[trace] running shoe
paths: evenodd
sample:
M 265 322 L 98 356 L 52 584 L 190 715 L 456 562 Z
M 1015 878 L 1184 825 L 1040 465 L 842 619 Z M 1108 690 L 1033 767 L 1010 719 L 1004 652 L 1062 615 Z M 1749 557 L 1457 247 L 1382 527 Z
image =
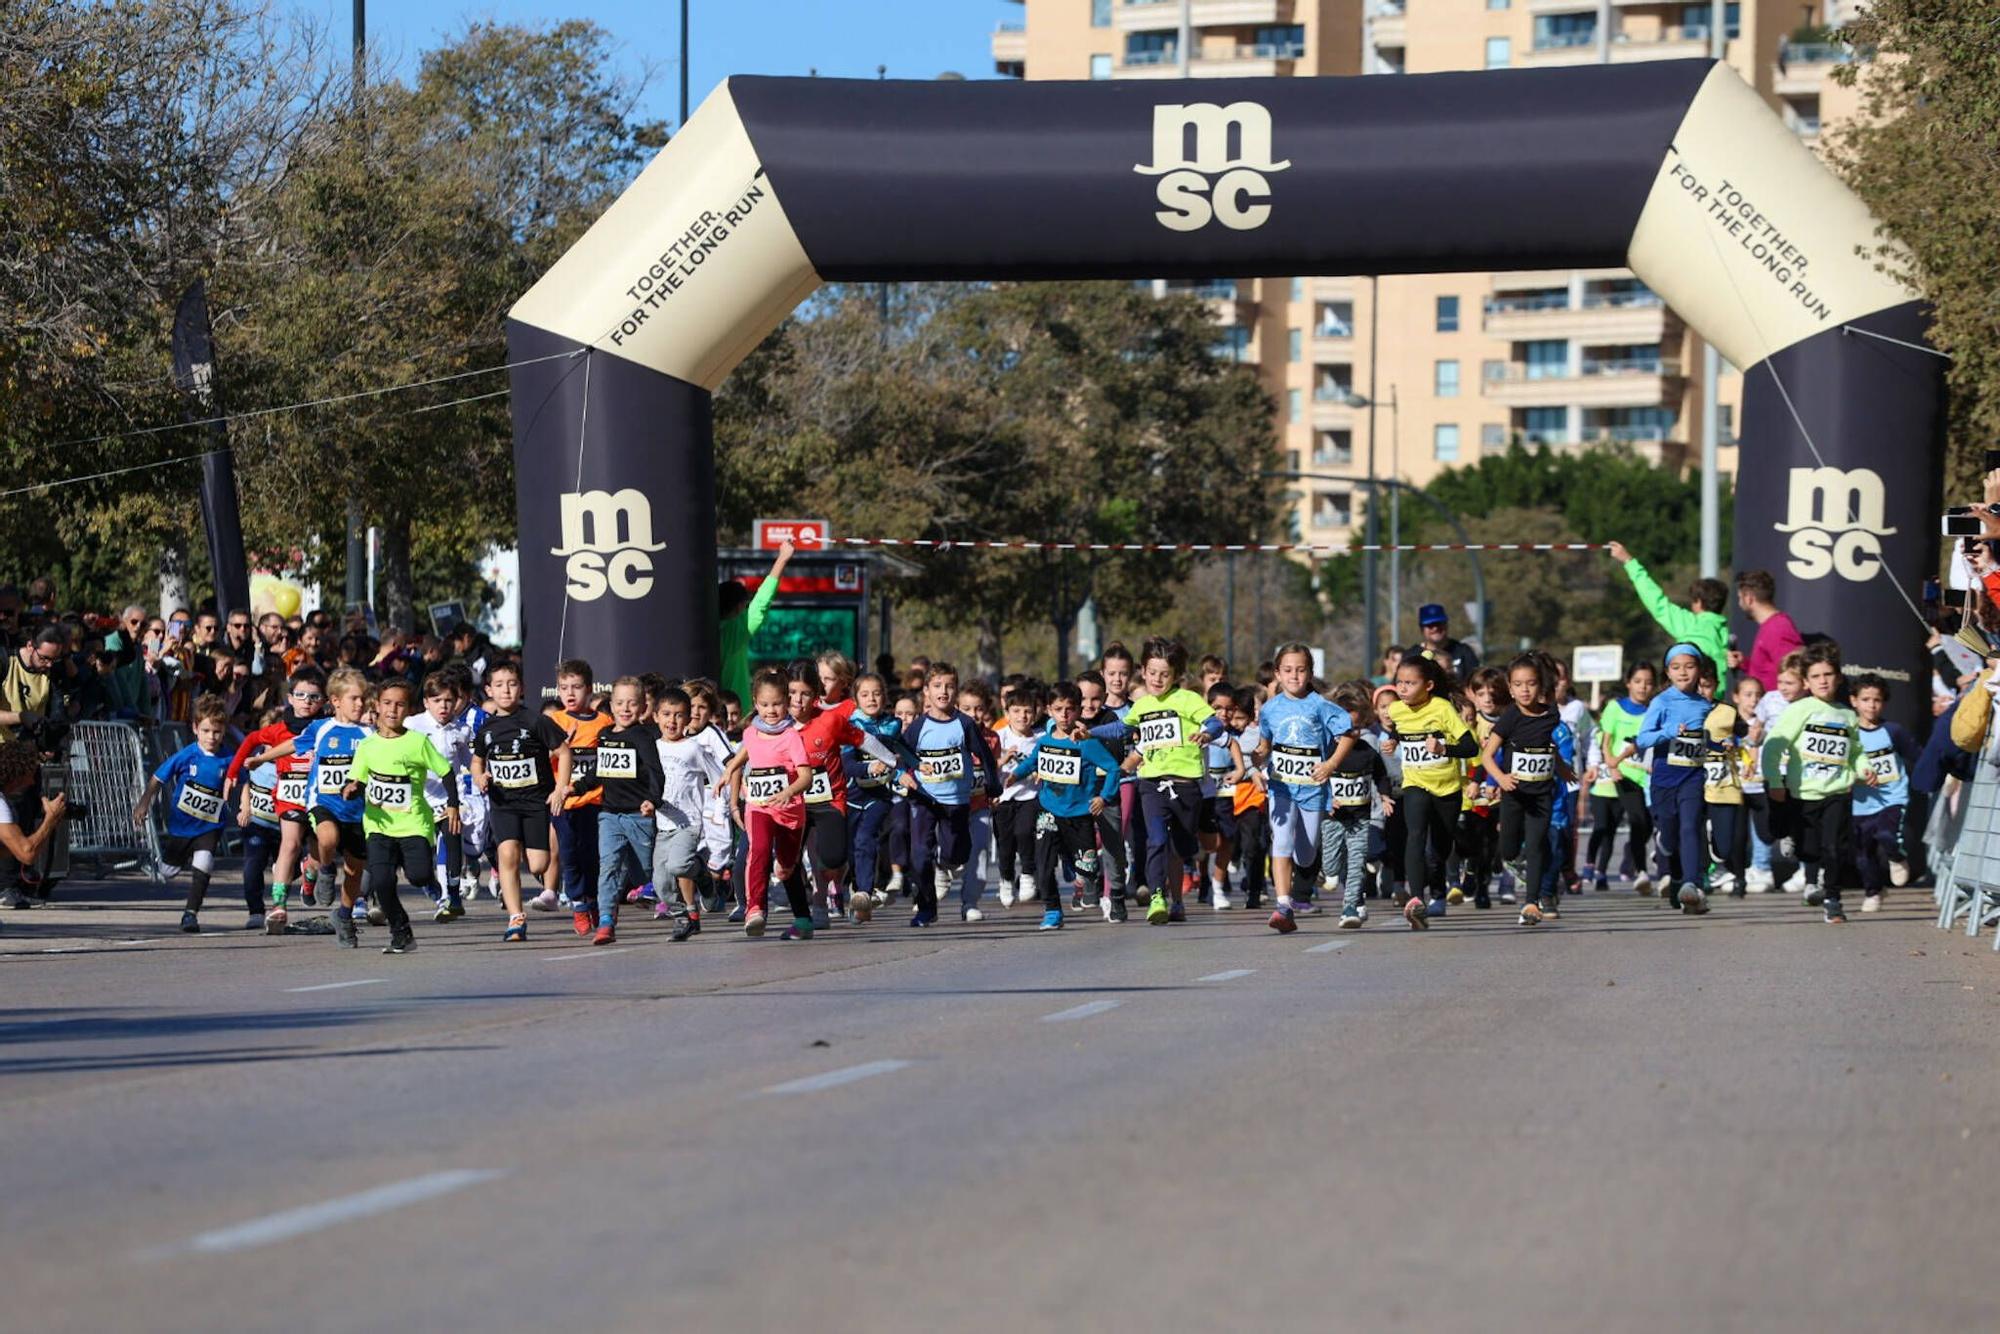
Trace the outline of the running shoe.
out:
M 977 908 L 968 908 L 962 911 L 961 920 L 966 923 L 977 923 L 983 920 L 983 913 Z
M 385 954 L 401 955 L 415 951 L 416 945 L 413 931 L 408 926 L 392 931 L 390 941 L 381 952 Z
M 1171 911 L 1164 895 L 1156 892 L 1151 897 L 1147 914 L 1147 920 L 1149 924 L 1156 925 L 1165 924 L 1169 919 Z
M 1542 899 L 1538 905 L 1543 922 L 1560 920 L 1559 906 L 1554 899 Z
M 1425 930 L 1428 926 L 1428 917 L 1423 900 L 1413 895 L 1406 902 L 1403 909 L 1403 915 L 1408 925 L 1414 930 Z
M 879 907 L 887 906 L 893 896 L 885 889 L 877 889 L 872 895 L 874 906 Z
M 262 913 L 253 913 L 248 915 L 244 927 L 245 931 L 258 932 L 264 931 L 266 919 Z
M 1452 906 L 1462 905 L 1465 900 L 1466 896 L 1462 888 L 1455 886 L 1447 891 L 1445 898 L 1446 903 Z
M 781 939 L 787 941 L 808 941 L 812 939 L 815 931 L 815 924 L 810 916 L 794 918 L 793 924 L 782 933 Z
M 1517 925 L 1528 927 L 1536 927 L 1542 923 L 1543 916 L 1538 904 L 1530 903 L 1521 907 L 1517 920 Z
M 578 937 L 589 937 L 597 927 L 596 914 L 580 909 L 572 912 L 573 928 Z
M 1707 896 L 1699 886 L 1689 883 L 1681 886 L 1677 896 L 1680 908 L 1686 915 L 1702 915 L 1708 911 Z
M 1911 868 L 1909 862 L 1905 860 L 1891 860 L 1888 865 L 1890 882 L 1891 886 L 1900 888 L 1908 885 L 1911 880 Z
M 515 915 L 510 918 L 509 924 L 503 933 L 503 943 L 525 943 L 527 939 L 527 930 L 525 916 Z
M 359 932 L 351 911 L 337 908 L 330 915 L 335 930 L 337 946 L 341 948 L 358 948 Z
M 274 904 L 267 912 L 264 919 L 264 928 L 267 934 L 275 936 L 284 935 L 287 922 L 287 914 L 283 904 Z
M 558 897 L 554 889 L 544 888 L 541 892 L 528 900 L 527 906 L 535 911 L 544 912 L 555 912 L 558 907 Z
M 1360 929 L 1365 924 L 1365 913 L 1358 909 L 1344 911 L 1339 921 L 1339 929 L 1350 930 Z
M 1007 880 L 1002 880 L 998 887 L 998 897 L 1002 908 L 1010 908 L 1016 903 L 1016 895 L 1014 882 Z
M 700 919 L 690 916 L 682 916 L 675 921 L 670 938 L 674 942 L 683 942 L 700 932 Z
M 909 924 L 910 928 L 927 928 L 933 926 L 936 920 L 936 914 L 919 908 L 913 914 Z
M 743 922 L 745 934 L 752 937 L 760 937 L 764 934 L 766 925 L 766 914 L 760 910 L 753 910 L 748 913 Z
M 304 905 L 309 906 L 316 906 L 317 901 L 315 889 L 312 883 L 308 882 L 302 887 L 301 898 Z
M 1426 916 L 1442 918 L 1447 915 L 1447 902 L 1442 899 L 1431 899 L 1426 908 Z
M 1051 909 L 1044 912 L 1038 931 L 1054 931 L 1063 929 L 1065 922 L 1064 915 L 1060 909 Z
M 1608 892 L 1610 888 L 1609 880 L 1605 873 L 1597 870 L 1594 874 L 1594 891 L 1599 892 Z
M 1823 883 L 1815 883 L 1807 888 L 1804 894 L 1803 901 L 1807 907 L 1819 907 L 1827 897 L 1826 889 Z
M 876 903 L 871 893 L 855 893 L 852 898 L 852 919 L 857 926 L 871 921 Z
M 558 911 L 576 911 L 576 904 L 565 890 L 558 893 L 557 906 Z
M 1505 905 L 1511 905 L 1517 902 L 1517 897 L 1511 888 L 1504 888 L 1499 897 L 1499 902 Z
M 1781 887 L 1781 893 L 1798 893 L 1805 889 L 1806 883 L 1804 870 L 1802 866 L 1793 872 L 1791 876 L 1784 881 Z
M 1748 893 L 1759 894 L 1770 892 L 1775 888 L 1774 877 L 1768 869 L 1759 869 L 1753 867 L 1746 872 L 1744 879 L 1744 887 Z
M 1864 913 L 1873 913 L 1881 910 L 1882 896 L 1878 893 L 1864 895 L 1860 911 Z M 184 921 L 183 929 L 189 929 Z M 189 915 L 184 914 L 184 918 Z
M 1297 930 L 1297 924 L 1291 906 L 1281 904 L 1271 915 L 1268 920 L 1269 927 L 1280 934 L 1289 934 Z
M 184 933 L 197 934 L 201 931 L 195 911 L 184 911 L 181 915 L 179 930 Z
M 654 909 L 654 921 L 659 921 L 676 917 L 675 909 L 676 905 L 670 902 L 661 902 Z
M 1184 900 L 1176 898 L 1170 905 L 1168 920 L 1173 923 L 1184 923 L 1186 919 Z
M 368 906 L 366 913 L 366 919 L 369 925 L 376 926 L 382 926 L 387 925 L 387 916 L 385 911 L 377 904 L 371 901 Z
M 1106 921 L 1114 923 L 1122 923 L 1128 921 L 1128 914 L 1126 901 L 1123 895 L 1106 896 L 1102 901 L 1105 911 Z
M 1474 908 L 1480 910 L 1489 910 L 1492 906 L 1492 900 L 1487 890 L 1482 886 L 1476 892 L 1474 898 Z
M 607 945 L 615 942 L 615 927 L 608 923 L 598 927 L 591 938 L 593 945 Z
M 831 920 L 830 912 L 827 906 L 823 904 L 815 904 L 810 909 L 810 918 L 815 929 L 827 929 Z
M 454 891 L 448 894 L 446 903 L 450 917 L 454 919 L 464 916 L 466 911 L 464 899 L 460 893 Z
M 734 905 L 726 915 L 727 922 L 734 924 L 740 924 L 745 922 L 745 908 L 741 905 Z
M 1226 881 L 1211 881 L 1211 910 L 1216 911 L 1231 911 L 1234 907 L 1227 890 Z
M 1847 920 L 1838 897 L 1828 897 L 1824 902 L 1823 919 L 1826 924 L 1845 924 Z
M 433 918 L 434 922 L 441 923 L 448 922 L 454 915 L 451 910 L 449 900 L 439 900 L 436 905 Z
M 1072 910 L 1081 911 L 1085 906 L 1082 888 L 1078 885 L 1073 885 L 1070 905 Z
M 1634 876 L 1634 892 L 1642 896 L 1651 896 L 1654 891 L 1653 881 L 1642 872 Z

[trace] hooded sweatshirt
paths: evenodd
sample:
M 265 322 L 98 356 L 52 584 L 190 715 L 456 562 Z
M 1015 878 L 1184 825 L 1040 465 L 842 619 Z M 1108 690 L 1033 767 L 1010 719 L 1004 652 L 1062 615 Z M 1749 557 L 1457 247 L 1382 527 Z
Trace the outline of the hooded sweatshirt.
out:
M 1676 788 L 1687 782 L 1703 783 L 1709 746 L 1704 724 L 1714 703 L 1700 695 L 1669 685 L 1651 700 L 1633 742 L 1640 750 L 1653 749 L 1651 788 L 1655 793 Z M 1690 643 L 1677 643 L 1666 653 L 1666 662 L 1680 656 L 1700 657 L 1700 650 Z

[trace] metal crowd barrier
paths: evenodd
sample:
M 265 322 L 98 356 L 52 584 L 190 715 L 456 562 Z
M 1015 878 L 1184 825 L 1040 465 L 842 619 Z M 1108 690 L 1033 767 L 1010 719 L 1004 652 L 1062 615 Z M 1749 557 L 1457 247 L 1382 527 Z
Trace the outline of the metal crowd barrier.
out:
M 152 820 L 135 829 L 132 816 L 151 770 L 145 761 L 140 733 L 128 724 L 109 722 L 77 722 L 71 730 L 67 790 L 71 801 L 86 806 L 84 818 L 69 820 L 70 856 L 90 858 L 101 875 L 107 863 L 117 869 L 137 867 L 157 882 L 163 878 L 158 831 Z

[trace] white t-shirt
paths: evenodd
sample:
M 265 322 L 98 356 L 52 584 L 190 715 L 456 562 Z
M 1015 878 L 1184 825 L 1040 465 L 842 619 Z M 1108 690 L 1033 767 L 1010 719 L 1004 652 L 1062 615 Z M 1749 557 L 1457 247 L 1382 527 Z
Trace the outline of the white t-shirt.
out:
M 656 744 L 664 773 L 663 798 L 656 808 L 656 828 L 666 831 L 699 827 L 708 815 L 710 806 L 720 804 L 711 794 L 711 786 L 722 773 L 723 761 L 716 758 L 715 749 L 698 735 L 675 741 L 659 740 Z
M 18 823 L 12 811 L 10 803 L 4 795 L 0 795 L 0 824 L 14 824 Z
M 1019 735 L 1008 726 L 1003 725 L 996 734 L 998 745 L 996 757 L 1002 782 L 1006 782 L 1014 767 L 1034 747 L 1038 734 Z M 1002 802 L 1036 800 L 1039 790 L 1039 780 L 1032 771 L 1026 779 L 1005 788 L 998 800 Z

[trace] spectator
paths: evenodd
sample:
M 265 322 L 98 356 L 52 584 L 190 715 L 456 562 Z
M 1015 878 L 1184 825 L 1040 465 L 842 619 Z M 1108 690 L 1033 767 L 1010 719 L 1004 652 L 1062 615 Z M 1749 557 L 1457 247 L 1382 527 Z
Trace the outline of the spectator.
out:
M 257 620 L 258 643 L 252 671 L 261 675 L 267 668 L 266 658 L 282 659 L 283 653 L 290 645 L 290 635 L 284 618 L 275 611 L 267 611 Z
M 27 611 L 31 617 L 47 620 L 55 618 L 56 589 L 53 580 L 46 576 L 40 576 L 30 581 L 27 592 Z
M 1775 581 L 1766 570 L 1748 570 L 1738 574 L 1736 582 L 1738 605 L 1757 627 L 1743 669 L 1768 691 L 1775 690 L 1778 667 L 1786 656 L 1803 648 L 1803 639 L 1790 617 L 1775 605 Z
M 1608 554 L 1623 567 L 1645 609 L 1673 641 L 1691 644 L 1718 667 L 1725 663 L 1728 652 L 1728 635 L 1724 611 L 1728 595 L 1726 586 L 1716 579 L 1697 578 L 1690 587 L 1688 609 L 1674 604 L 1637 559 L 1618 540 L 1607 543 Z
M 454 625 L 448 637 L 446 648 L 448 661 L 462 663 L 467 669 L 475 685 L 482 685 L 486 674 L 495 663 L 495 655 L 489 642 L 471 623 L 461 620 Z
M 1479 655 L 1471 647 L 1451 637 L 1448 631 L 1448 615 L 1441 604 L 1425 604 L 1419 609 L 1418 620 L 1424 648 L 1429 649 L 1434 657 L 1443 659 L 1457 681 L 1462 685 L 1480 664 Z
M 69 634 L 59 626 L 44 626 L 32 639 L 7 656 L 5 673 L 0 675 L 0 742 L 10 741 L 45 718 L 61 701 L 55 688 L 57 677 L 68 670 Z
M 66 812 L 66 797 L 38 798 L 32 794 L 40 773 L 41 757 L 32 743 L 20 740 L 0 741 L 0 907 L 18 909 L 30 906 L 19 887 L 24 869 L 30 871 Z
M 722 687 L 746 701 L 750 700 L 749 655 L 750 642 L 760 628 L 779 588 L 783 572 L 796 548 L 788 540 L 780 546 L 777 556 L 753 597 L 739 580 L 726 580 L 719 586 L 717 598 L 719 643 Z
M 253 660 L 255 653 L 251 616 L 247 610 L 238 609 L 231 611 L 224 627 L 222 644 L 238 662 L 248 664 Z

